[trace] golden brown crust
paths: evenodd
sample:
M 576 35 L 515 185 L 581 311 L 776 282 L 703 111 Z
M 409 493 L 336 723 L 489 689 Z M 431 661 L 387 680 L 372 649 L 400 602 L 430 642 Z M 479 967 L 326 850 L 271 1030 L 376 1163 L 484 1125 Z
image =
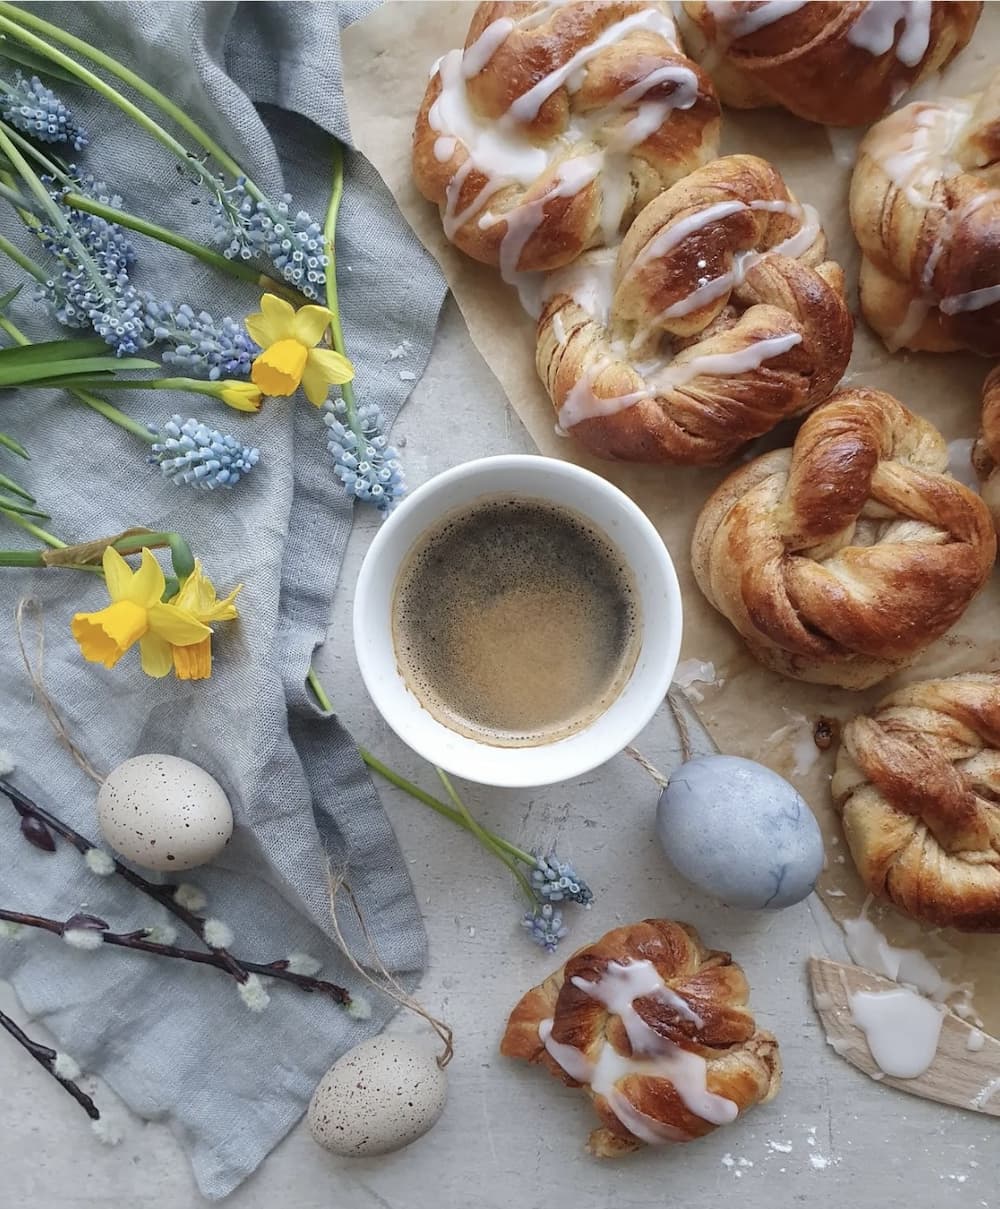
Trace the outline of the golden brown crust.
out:
M 668 37 L 671 24 L 668 4 L 601 0 L 552 6 L 541 3 L 482 3 L 475 11 L 465 45 L 468 50 L 499 20 L 514 26 L 477 72 L 460 84 L 472 121 L 479 127 L 537 153 L 543 168 L 529 180 L 509 180 L 500 164 L 491 182 L 489 149 L 467 166 L 470 150 L 460 131 L 432 110 L 442 91 L 442 68 L 432 74 L 417 118 L 413 140 L 413 174 L 421 194 L 441 208 L 448 236 L 465 253 L 485 263 L 501 265 L 502 246 L 512 226 L 527 233 L 520 248 L 516 229 L 508 250 L 510 271 L 550 270 L 569 262 L 585 249 L 604 243 L 609 211 L 619 206 L 624 222 L 664 188 L 716 154 L 721 111 L 710 80 Z M 533 114 L 509 113 L 514 102 L 603 37 L 610 40 L 583 63 L 585 69 L 553 90 Z M 577 188 L 559 195 L 560 172 L 569 161 L 581 161 L 603 155 L 597 175 Z M 636 145 L 626 128 L 655 102 L 665 102 L 660 123 Z M 632 22 L 621 37 L 612 36 L 623 20 Z
M 839 266 L 825 259 L 826 241 L 813 214 L 798 204 L 775 167 L 757 156 L 739 155 L 722 157 L 675 184 L 641 212 L 626 235 L 612 269 L 607 253 L 592 254 L 549 281 L 547 302 L 539 319 L 536 365 L 563 425 L 598 456 L 631 461 L 709 464 L 722 462 L 783 419 L 813 407 L 832 391 L 849 361 L 853 332 Z M 607 265 L 609 307 L 591 304 L 579 284 L 603 260 Z M 683 379 L 683 366 L 694 363 L 711 370 Z M 773 350 L 766 358 L 755 362 L 754 348 Z M 726 372 L 716 361 L 737 354 Z M 772 251 L 781 245 L 789 249 L 787 255 Z
M 1000 71 L 984 92 L 964 98 L 910 104 L 876 124 L 862 142 L 851 186 L 850 207 L 852 224 L 863 254 L 861 273 L 861 306 L 865 318 L 892 351 L 900 347 L 933 352 L 965 348 L 983 355 L 1000 356 L 1000 270 Z
M 983 383 L 981 423 L 980 432 L 972 452 L 973 465 L 980 480 L 980 493 L 992 516 L 996 527 L 1000 533 L 1000 366 L 992 369 Z
M 867 389 L 840 390 L 804 422 L 792 449 L 766 454 L 730 475 L 707 502 L 697 522 L 692 548 L 695 577 L 706 598 L 740 631 L 753 655 L 766 665 L 793 678 L 854 688 L 870 686 L 908 664 L 959 618 L 988 578 L 997 548 L 990 515 L 979 497 L 945 473 L 947 452 L 943 438 L 931 425 L 885 393 Z
M 501 1054 L 543 1066 L 569 1086 L 580 1086 L 549 1054 L 539 1035 L 543 1022 L 552 1020 L 551 1040 L 574 1048 L 596 1062 L 607 1045 L 624 1058 L 635 1057 L 621 1018 L 572 981 L 600 982 L 611 963 L 625 964 L 650 961 L 667 987 L 682 998 L 698 1019 L 693 1021 L 654 995 L 636 998 L 632 1003 L 641 1020 L 667 1042 L 704 1059 L 706 1089 L 732 1102 L 740 1112 L 774 1098 L 780 1085 L 781 1069 L 777 1042 L 771 1034 L 758 1029 L 747 1007 L 748 987 L 742 969 L 725 953 L 705 949 L 693 927 L 661 919 L 649 919 L 613 930 L 594 943 L 579 950 L 541 984 L 526 993 L 512 1011 L 501 1044 Z M 615 1090 L 667 1140 L 687 1141 L 711 1132 L 716 1127 L 691 1111 L 670 1079 L 628 1072 L 618 1079 Z M 605 1097 L 585 1085 L 603 1125 L 591 1134 L 588 1148 L 599 1157 L 613 1157 L 639 1148 L 643 1142 L 628 1130 Z
M 723 103 L 740 109 L 779 105 L 803 118 L 833 126 L 853 126 L 872 122 L 897 103 L 901 96 L 921 80 L 946 65 L 970 40 L 982 10 L 982 3 L 933 0 L 926 32 L 926 50 L 911 64 L 902 60 L 911 57 L 900 45 L 906 27 L 898 21 L 893 36 L 894 49 L 878 55 L 866 50 L 863 43 L 874 41 L 861 24 L 870 5 L 864 2 L 812 0 L 768 22 L 766 5 L 754 0 L 707 4 L 704 0 L 684 0 L 683 10 L 687 20 L 681 27 L 690 52 L 710 70 Z
M 832 785 L 833 800 L 843 820 L 847 842 L 864 883 L 870 891 L 907 914 L 931 924 L 971 931 L 1000 932 L 1000 675 L 966 674 L 913 684 L 886 696 L 870 715 L 858 716 L 845 726 Z

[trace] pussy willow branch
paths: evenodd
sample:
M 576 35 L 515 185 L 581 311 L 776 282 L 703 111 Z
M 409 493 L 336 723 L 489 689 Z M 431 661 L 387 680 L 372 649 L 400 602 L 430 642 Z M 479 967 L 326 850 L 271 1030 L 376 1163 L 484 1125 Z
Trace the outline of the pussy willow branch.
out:
M 102 943 L 111 946 L 213 967 L 233 976 L 229 961 L 237 960 L 226 954 L 226 961 L 219 950 L 204 951 L 188 949 L 172 944 L 164 944 L 147 939 L 148 931 L 144 929 L 127 933 L 119 933 L 89 925 L 86 930 L 101 938 Z M 282 967 L 281 963 L 264 964 L 237 959 L 243 971 L 289 982 L 305 990 L 327 993 L 338 1003 L 345 1006 L 351 1002 L 350 994 L 343 988 L 310 976 L 295 974 Z M 66 921 L 0 908 L 0 920 L 60 936 L 84 926 L 71 917 Z
M 100 1120 L 101 1114 L 94 1102 L 73 1080 L 56 1073 L 54 1063 L 57 1055 L 55 1050 L 33 1040 L 6 1014 L 0 1011 L 0 1026 L 22 1046 L 66 1091 L 83 1109 L 93 1121 Z
M 211 950 L 207 953 L 149 942 L 134 934 L 128 934 L 129 943 L 105 938 L 105 942 L 215 966 L 243 984 L 251 972 L 287 982 L 306 991 L 327 994 L 337 1002 L 345 1005 L 350 1003 L 350 994 L 346 989 L 324 979 L 294 973 L 281 967 L 281 962 L 259 963 L 237 957 L 224 948 L 212 948 L 204 938 L 205 918 L 179 904 L 174 897 L 177 885 L 154 883 L 112 857 L 116 873 L 134 887 L 157 902 L 201 939 Z M 31 818 L 41 823 L 68 842 L 83 855 L 98 847 L 52 813 L 40 807 L 4 778 L 0 778 L 0 793 L 8 799 L 21 818 Z M 57 929 L 40 923 L 25 926 L 44 927 L 51 932 Z M 17 918 L 10 922 L 26 923 L 25 919 Z M 58 921 L 46 921 L 60 927 Z

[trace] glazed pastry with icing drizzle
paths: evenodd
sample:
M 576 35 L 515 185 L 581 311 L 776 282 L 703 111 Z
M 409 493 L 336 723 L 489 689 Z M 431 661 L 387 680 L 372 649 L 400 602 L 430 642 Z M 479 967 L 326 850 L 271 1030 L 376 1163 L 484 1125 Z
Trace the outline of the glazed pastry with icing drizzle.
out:
M 851 126 L 869 123 L 891 109 L 909 89 L 947 64 L 968 42 L 978 21 L 983 3 L 958 0 L 685 0 L 681 6 L 681 31 L 690 53 L 711 73 L 723 103 L 740 109 L 779 105 L 802 118 L 835 126 Z
M 874 126 L 860 146 L 850 194 L 850 218 L 863 255 L 860 280 L 862 314 L 891 351 L 901 348 L 933 352 L 966 349 L 988 356 L 1000 356 L 1000 75 L 998 71 L 982 94 L 909 104 Z
M 648 1145 L 692 1141 L 735 1119 L 755 1104 L 769 1102 L 777 1093 L 782 1075 L 776 1038 L 757 1028 L 747 1006 L 749 991 L 742 969 L 725 953 L 707 950 L 691 926 L 662 919 L 650 919 L 614 930 L 572 955 L 560 969 L 525 995 L 511 1013 L 501 1045 L 501 1054 L 543 1066 L 567 1085 L 585 1087 L 602 1124 L 590 1134 L 588 1149 L 599 1158 L 616 1157 Z
M 666 191 L 639 213 L 616 255 L 609 250 L 590 253 L 548 279 L 538 328 L 536 364 L 557 413 L 560 426 L 599 456 L 638 462 L 689 464 L 718 464 L 786 417 L 807 411 L 830 393 L 846 368 L 852 345 L 852 322 L 843 297 L 843 275 L 838 265 L 826 259 L 826 244 L 815 210 L 796 201 L 773 166 L 754 156 L 728 156 L 706 165 Z
M 980 497 L 946 473 L 948 455 L 945 440 L 933 426 L 884 392 L 861 388 L 839 391 L 805 420 L 792 447 L 765 454 L 732 473 L 708 500 L 698 519 L 691 549 L 696 581 L 709 602 L 731 622 L 759 662 L 792 678 L 854 689 L 867 688 L 903 668 L 955 623 L 985 584 L 996 556 L 996 538 L 989 512 Z
M 857 716 L 844 727 L 831 789 L 853 859 L 868 890 L 905 914 L 935 926 L 1000 933 L 1000 675 L 967 673 L 944 679 L 918 682 L 889 694 L 869 713 Z
M 972 449 L 972 463 L 980 484 L 980 493 L 992 516 L 995 526 L 1000 534 L 1000 365 L 989 373 L 983 385 L 981 423 L 979 435 Z
M 435 65 L 415 124 L 412 171 L 420 193 L 440 207 L 446 236 L 470 257 L 499 267 L 507 280 L 516 283 L 518 274 L 563 267 L 587 248 L 614 243 L 635 213 L 661 190 L 717 154 L 720 108 L 709 78 L 679 50 L 668 4 L 657 2 L 536 2 L 482 3 L 475 10 L 464 49 L 449 51 Z

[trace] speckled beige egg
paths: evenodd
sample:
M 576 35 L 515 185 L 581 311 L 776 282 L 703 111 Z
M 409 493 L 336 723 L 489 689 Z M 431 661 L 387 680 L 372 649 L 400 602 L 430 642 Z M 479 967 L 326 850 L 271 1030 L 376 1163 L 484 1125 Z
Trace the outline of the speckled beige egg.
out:
M 406 1039 L 379 1036 L 362 1043 L 341 1057 L 318 1084 L 308 1109 L 308 1122 L 313 1138 L 326 1149 L 340 1156 L 374 1156 L 402 1149 L 423 1135 L 436 1123 L 444 1108 L 447 1089 L 446 1076 L 432 1055 Z
M 223 849 L 233 833 L 233 814 L 225 792 L 212 776 L 192 762 L 171 755 L 151 754 L 129 758 L 110 772 L 99 790 L 97 801 L 98 822 L 105 840 L 124 858 L 146 868 L 161 871 L 183 871 L 209 862 Z

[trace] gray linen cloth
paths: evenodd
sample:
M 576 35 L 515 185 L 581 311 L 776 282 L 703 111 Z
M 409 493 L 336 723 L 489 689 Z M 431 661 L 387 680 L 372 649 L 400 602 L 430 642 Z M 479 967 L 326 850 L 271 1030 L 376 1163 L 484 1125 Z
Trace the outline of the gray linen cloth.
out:
M 356 1021 L 328 1000 L 273 982 L 270 1007 L 258 1015 L 245 1008 L 232 981 L 215 970 L 114 950 L 80 952 L 43 933 L 0 943 L 0 975 L 10 978 L 22 1003 L 88 1071 L 98 1072 L 141 1116 L 168 1120 L 190 1155 L 199 1186 L 206 1197 L 223 1197 L 250 1174 L 299 1117 L 316 1082 L 339 1054 L 383 1027 L 394 1005 L 362 985 L 330 938 L 327 860 L 346 873 L 383 962 L 412 987 L 425 961 L 425 936 L 409 878 L 384 812 L 348 734 L 312 705 L 304 684 L 312 652 L 323 639 L 353 510 L 331 472 L 321 417 L 301 398 L 269 401 L 261 415 L 246 417 L 198 397 L 149 392 L 115 400 L 145 422 L 160 422 L 175 411 L 196 416 L 261 448 L 261 465 L 232 492 L 205 493 L 172 485 L 145 464 L 143 444 L 61 393 L 4 395 L 0 427 L 26 443 L 34 458 L 27 467 L 2 454 L 2 468 L 20 475 L 52 517 L 49 528 L 71 543 L 141 524 L 186 534 L 220 591 L 242 581 L 241 622 L 219 626 L 212 680 L 196 684 L 146 679 L 133 652 L 111 671 L 83 661 L 69 633 L 71 614 L 107 603 L 101 581 L 72 571 L 0 571 L 0 616 L 5 637 L 0 675 L 0 741 L 19 765 L 13 778 L 24 790 L 96 840 L 95 787 L 55 740 L 16 653 L 12 624 L 18 598 L 33 594 L 45 609 L 47 685 L 74 737 L 102 771 L 139 752 L 168 752 L 189 758 L 221 780 L 238 819 L 235 838 L 213 866 L 184 875 L 208 894 L 208 911 L 234 928 L 236 953 L 267 962 L 301 949 L 323 960 L 323 975 L 369 995 L 372 1019 Z M 284 190 L 321 222 L 329 192 L 331 136 L 349 140 L 339 69 L 339 29 L 352 13 L 321 3 L 40 4 L 41 15 L 117 56 L 199 118 L 273 195 Z M 444 293 L 443 281 L 367 163 L 351 154 L 338 240 L 342 307 L 360 395 L 377 400 L 390 421 L 412 386 L 399 369 L 421 374 Z M 93 141 L 79 162 L 123 195 L 126 207 L 204 240 L 210 220 L 208 201 L 158 145 L 85 89 L 54 85 L 87 125 Z M 20 840 L 15 813 L 0 796 L 0 905 L 62 918 L 85 908 L 124 930 L 166 919 L 162 910 L 114 877 L 97 878 L 65 843 L 49 856 Z M 254 292 L 155 242 L 138 238 L 137 283 L 220 317 L 257 309 Z M 14 315 L 35 338 L 58 335 L 27 287 Z M 0 215 L 3 232 L 40 256 L 7 207 Z M 359 957 L 368 953 L 349 911 L 338 914 Z M 24 547 L 31 539 L 2 520 L 0 545 Z M 411 343 L 405 360 L 386 360 L 405 339 Z M 22 278 L 5 262 L 3 289 Z M 80 1146 L 90 1144 L 82 1112 Z

